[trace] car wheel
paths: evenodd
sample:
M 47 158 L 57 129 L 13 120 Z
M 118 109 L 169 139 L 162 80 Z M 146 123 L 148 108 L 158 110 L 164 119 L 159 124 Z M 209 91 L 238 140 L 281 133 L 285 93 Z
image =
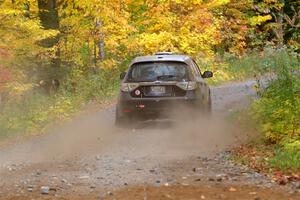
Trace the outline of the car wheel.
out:
M 128 124 L 126 119 L 123 117 L 116 117 L 115 121 L 115 125 L 118 127 L 125 127 L 126 125 L 127 124 Z
M 116 111 L 115 120 L 115 125 L 118 127 L 126 127 L 130 125 L 130 121 L 129 117 L 120 115 L 118 111 Z
M 209 97 L 209 99 L 207 107 L 207 111 L 205 111 L 209 114 L 213 113 L 212 112 L 212 104 L 211 97 Z

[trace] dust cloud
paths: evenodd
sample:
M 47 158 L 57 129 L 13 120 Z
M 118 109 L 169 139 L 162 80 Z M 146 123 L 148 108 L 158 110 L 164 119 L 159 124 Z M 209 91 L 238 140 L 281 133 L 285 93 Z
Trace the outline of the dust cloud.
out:
M 214 105 L 218 110 L 214 110 L 213 114 L 209 117 L 193 116 L 190 111 L 184 112 L 184 109 L 176 109 L 179 111 L 172 114 L 173 120 L 153 120 L 141 122 L 133 121 L 132 126 L 125 128 L 117 128 L 114 124 L 114 107 L 109 109 L 76 119 L 72 122 L 64 127 L 52 132 L 12 146 L 0 151 L 0 167 L 12 163 L 23 163 L 27 164 L 47 162 L 55 162 L 68 159 L 71 160 L 92 157 L 99 155 L 108 155 L 112 157 L 117 157 L 124 156 L 136 159 L 147 157 L 158 158 L 162 158 L 167 161 L 175 158 L 178 159 L 191 156 L 206 156 L 224 150 L 240 141 L 241 135 L 237 135 L 234 126 L 224 119 L 224 114 L 219 117 L 219 113 L 227 113 L 228 105 L 231 110 L 235 105 L 240 105 L 240 102 L 245 102 L 249 93 L 244 85 L 234 85 L 235 90 L 231 87 L 225 88 L 215 88 L 213 91 L 213 99 Z M 222 96 L 221 100 L 218 99 Z
M 0 159 L 1 163 L 17 162 L 30 163 L 49 162 L 67 159 L 71 159 L 104 154 L 110 154 L 115 155 L 122 154 L 137 157 L 149 156 L 154 157 L 167 157 L 171 158 L 190 155 L 210 154 L 223 149 L 234 143 L 235 136 L 231 135 L 230 126 L 222 120 L 215 117 L 205 118 L 191 118 L 188 114 L 184 115 L 182 113 L 171 120 L 163 120 L 133 121 L 132 125 L 125 128 L 117 128 L 114 124 L 114 113 L 110 110 L 106 110 L 88 117 L 77 119 L 57 132 L 41 136 L 21 144 L 18 144 L 0 153 Z

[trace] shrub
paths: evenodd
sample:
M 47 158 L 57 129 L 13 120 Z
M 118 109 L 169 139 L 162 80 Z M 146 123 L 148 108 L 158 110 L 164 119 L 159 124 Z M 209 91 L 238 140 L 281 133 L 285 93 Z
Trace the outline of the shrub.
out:
M 285 138 L 298 138 L 300 135 L 300 94 L 299 96 L 300 88 L 300 76 L 299 72 L 300 68 L 300 61 L 295 57 L 290 55 L 286 52 L 278 52 L 276 57 L 272 55 L 274 64 L 272 67 L 272 73 L 276 74 L 276 78 L 270 81 L 266 90 L 263 94 L 261 99 L 255 102 L 253 106 L 253 115 L 256 119 L 262 131 L 268 140 L 275 143 L 279 143 Z
M 259 84 L 257 84 L 257 89 L 260 89 L 259 98 L 251 106 L 247 123 L 254 122 L 250 127 L 256 127 L 262 133 L 263 139 L 258 141 L 263 144 L 257 144 L 250 148 L 239 152 L 237 156 L 242 156 L 248 163 L 252 167 L 269 171 L 279 170 L 290 175 L 298 174 L 300 169 L 300 63 L 299 56 L 284 49 L 279 50 L 269 49 L 261 53 L 252 53 L 240 58 L 230 57 L 226 58 L 229 64 L 228 71 L 236 77 L 243 77 L 256 76 L 257 80 L 261 83 L 263 78 L 267 84 L 260 85 L 264 88 L 259 88 Z M 252 152 L 249 157 L 249 152 Z M 260 158 L 263 158 L 262 163 Z
M 273 64 L 267 68 L 261 67 L 261 72 L 268 72 L 275 74 L 275 78 L 269 81 L 267 88 L 262 94 L 261 98 L 254 103 L 252 107 L 252 115 L 256 121 L 262 133 L 264 134 L 266 141 L 276 144 L 277 147 L 274 153 L 274 156 L 269 159 L 269 163 L 270 167 L 288 173 L 299 172 L 300 168 L 300 72 L 300 62 L 296 55 L 292 55 L 286 51 L 280 50 L 272 52 L 273 54 L 268 54 L 272 60 L 269 61 Z

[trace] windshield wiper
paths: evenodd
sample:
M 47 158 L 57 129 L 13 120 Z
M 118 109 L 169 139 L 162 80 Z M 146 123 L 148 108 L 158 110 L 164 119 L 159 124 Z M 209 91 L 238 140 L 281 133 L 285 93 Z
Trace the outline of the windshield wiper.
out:
M 162 75 L 155 77 L 158 79 L 156 80 L 166 79 L 164 78 L 169 79 L 173 78 L 177 78 L 180 76 L 174 75 Z

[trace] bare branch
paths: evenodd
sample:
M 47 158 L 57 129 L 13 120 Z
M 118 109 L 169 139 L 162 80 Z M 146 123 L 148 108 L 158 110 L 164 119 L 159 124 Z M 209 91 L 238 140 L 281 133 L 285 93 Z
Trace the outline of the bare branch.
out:
M 296 24 L 297 19 L 300 19 L 300 11 L 297 12 L 299 13 L 295 13 L 292 19 L 286 14 L 283 15 L 284 18 L 287 23 L 291 26 L 295 28 L 300 28 L 300 25 L 298 24 Z

